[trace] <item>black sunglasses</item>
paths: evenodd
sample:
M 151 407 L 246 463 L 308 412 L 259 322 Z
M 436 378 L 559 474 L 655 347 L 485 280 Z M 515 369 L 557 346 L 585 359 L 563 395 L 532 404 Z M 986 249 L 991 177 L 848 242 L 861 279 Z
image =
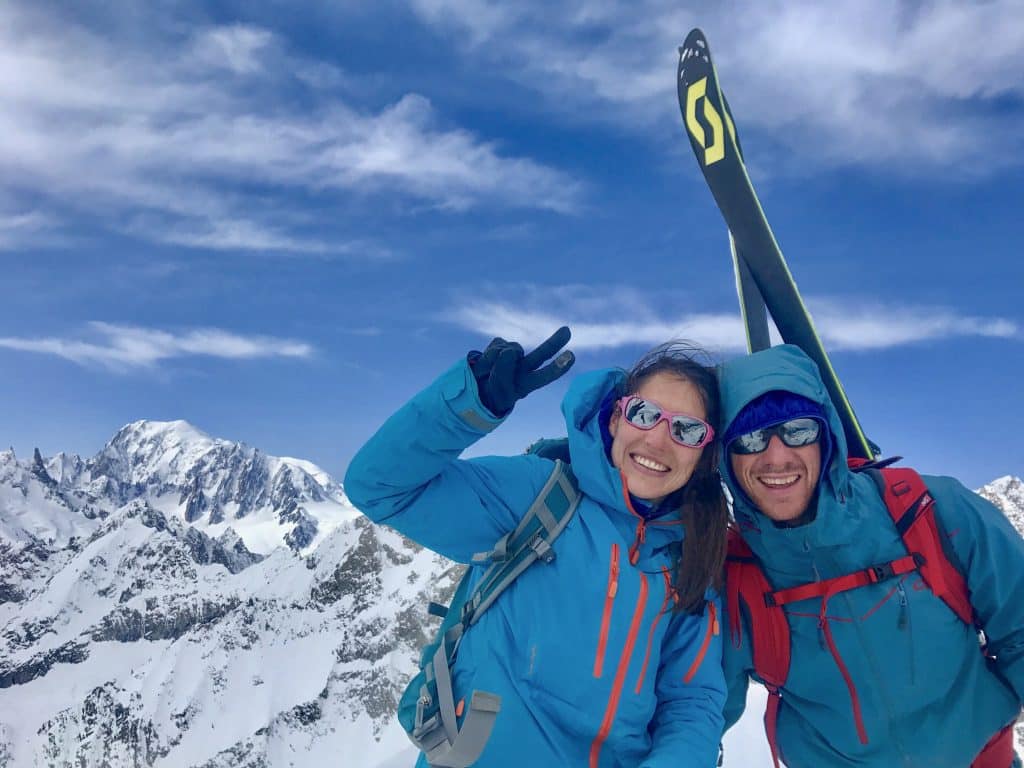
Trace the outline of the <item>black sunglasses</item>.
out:
M 818 441 L 821 434 L 821 424 L 816 418 L 794 418 L 771 427 L 755 430 L 738 436 L 729 444 L 729 450 L 733 453 L 744 455 L 755 454 L 762 452 L 767 448 L 772 436 L 777 435 L 785 446 L 795 448 L 810 445 Z

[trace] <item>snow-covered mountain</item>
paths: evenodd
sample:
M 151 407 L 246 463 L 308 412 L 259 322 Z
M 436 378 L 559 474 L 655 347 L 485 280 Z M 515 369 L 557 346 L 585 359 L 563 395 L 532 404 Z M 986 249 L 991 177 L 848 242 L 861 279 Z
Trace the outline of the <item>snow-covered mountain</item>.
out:
M 978 489 L 977 493 L 987 499 L 1000 508 L 1018 531 L 1024 536 L 1024 482 L 1019 478 L 1011 476 L 1004 476 Z
M 270 457 L 254 448 L 209 437 L 185 422 L 136 422 L 119 431 L 104 449 L 90 460 L 64 454 L 20 460 L 10 451 L 0 452 L 0 701 L 0 768 L 31 766 L 158 766 L 162 768 L 310 768 L 327 764 L 356 768 L 396 768 L 411 765 L 415 757 L 393 715 L 398 697 L 432 625 L 424 610 L 428 600 L 447 601 L 461 569 L 357 514 L 336 482 L 308 461 Z M 756 703 L 726 738 L 729 765 L 767 766 L 759 719 L 764 705 Z M 1024 532 L 1024 483 L 1008 476 L 980 489 Z
M 269 456 L 244 444 L 212 438 L 183 421 L 165 422 L 139 421 L 123 427 L 97 455 L 89 459 L 61 453 L 45 461 L 37 451 L 30 462 L 19 462 L 12 451 L 0 452 L 0 503 L 5 511 L 0 521 L 0 536 L 9 541 L 29 541 L 36 537 L 65 543 L 72 536 L 89 535 L 107 515 L 131 501 L 140 500 L 171 517 L 177 517 L 214 537 L 232 528 L 252 552 L 267 553 L 283 543 L 296 551 L 307 551 L 325 539 L 336 526 L 357 516 L 340 488 L 324 471 L 307 461 Z
M 150 766 L 219 768 L 229 766 L 377 766 L 409 750 L 392 712 L 427 634 L 425 604 L 450 597 L 459 569 L 386 529 L 372 525 L 352 510 L 340 486 L 309 462 L 270 457 L 245 446 L 210 438 L 184 423 L 138 422 L 122 429 L 98 456 L 88 460 L 64 455 L 21 462 L 9 451 L 0 454 L 0 709 L 0 768 L 31 766 Z M 311 544 L 302 547 L 294 534 L 308 518 L 316 525 Z

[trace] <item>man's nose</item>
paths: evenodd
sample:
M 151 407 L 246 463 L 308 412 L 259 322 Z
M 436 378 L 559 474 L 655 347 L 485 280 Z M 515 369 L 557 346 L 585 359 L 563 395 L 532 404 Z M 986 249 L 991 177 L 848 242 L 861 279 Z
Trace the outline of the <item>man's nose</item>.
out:
M 777 434 L 773 434 L 770 439 L 768 444 L 764 452 L 766 459 L 770 461 L 774 458 L 779 457 L 786 456 L 791 449 L 783 443 Z

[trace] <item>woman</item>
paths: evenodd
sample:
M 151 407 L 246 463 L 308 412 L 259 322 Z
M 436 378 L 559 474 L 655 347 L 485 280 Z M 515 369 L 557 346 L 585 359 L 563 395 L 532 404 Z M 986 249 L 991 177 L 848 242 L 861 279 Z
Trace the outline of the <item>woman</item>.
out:
M 630 373 L 611 368 L 578 376 L 563 401 L 572 469 L 583 497 L 577 512 L 554 544 L 555 561 L 527 569 L 463 637 L 452 674 L 456 698 L 478 689 L 499 694 L 502 707 L 477 767 L 488 768 L 523 765 L 640 768 L 710 768 L 716 762 L 725 693 L 714 587 L 723 563 L 727 513 L 719 489 L 712 426 L 719 416 L 714 371 L 697 363 L 677 345 L 664 345 L 645 356 Z M 495 339 L 484 353 L 470 353 L 391 417 L 352 460 L 344 482 L 349 499 L 367 516 L 452 559 L 466 563 L 515 527 L 552 472 L 552 462 L 535 454 L 458 460 L 458 454 L 503 421 L 518 398 L 564 374 L 573 360 L 565 351 L 553 363 L 540 367 L 569 341 L 564 327 L 528 356 L 519 345 Z

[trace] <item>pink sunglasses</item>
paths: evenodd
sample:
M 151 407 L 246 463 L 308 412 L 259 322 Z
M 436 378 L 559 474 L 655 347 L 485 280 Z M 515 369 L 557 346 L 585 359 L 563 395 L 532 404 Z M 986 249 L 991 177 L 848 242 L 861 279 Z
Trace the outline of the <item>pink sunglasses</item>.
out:
M 669 421 L 669 433 L 672 439 L 679 444 L 689 448 L 701 448 L 709 443 L 714 437 L 714 431 L 710 424 L 701 419 L 687 414 L 667 411 L 655 402 L 642 398 L 636 394 L 631 394 L 618 399 L 618 405 L 625 420 L 634 427 L 645 431 L 652 429 L 663 420 Z

